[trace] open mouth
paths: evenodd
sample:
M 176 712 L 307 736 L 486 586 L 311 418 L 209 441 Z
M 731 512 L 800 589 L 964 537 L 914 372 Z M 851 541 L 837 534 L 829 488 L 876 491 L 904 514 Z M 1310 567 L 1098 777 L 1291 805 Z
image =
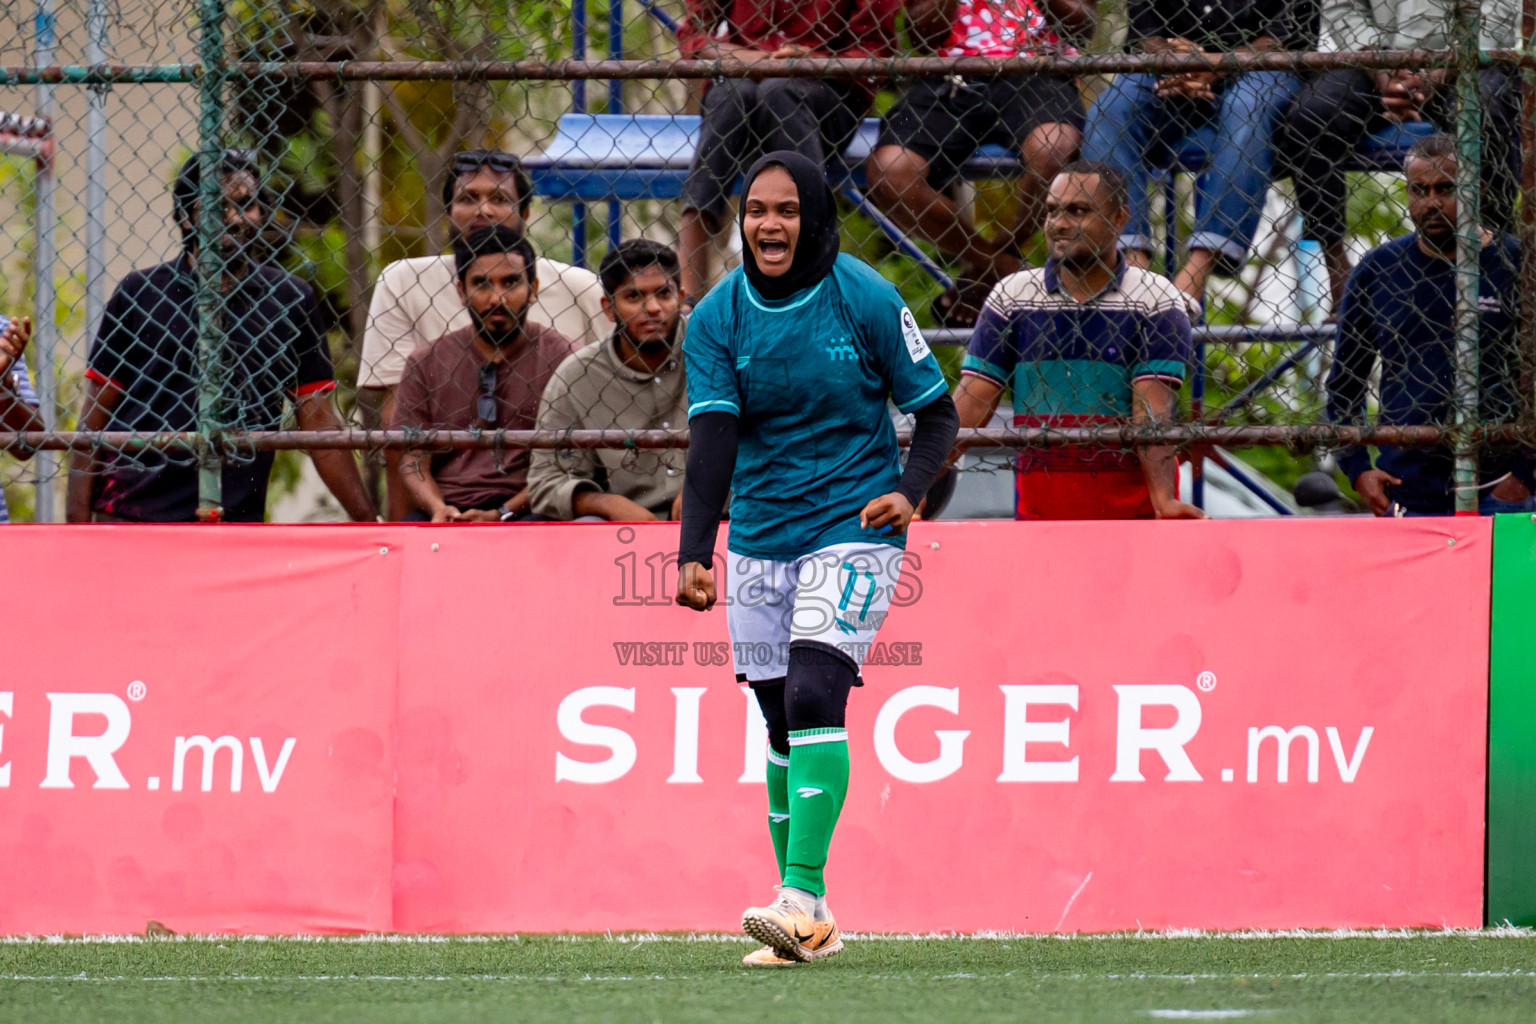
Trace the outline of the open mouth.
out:
M 787 241 L 776 239 L 760 239 L 758 243 L 758 254 L 760 259 L 769 262 L 778 262 L 784 259 L 790 250 Z

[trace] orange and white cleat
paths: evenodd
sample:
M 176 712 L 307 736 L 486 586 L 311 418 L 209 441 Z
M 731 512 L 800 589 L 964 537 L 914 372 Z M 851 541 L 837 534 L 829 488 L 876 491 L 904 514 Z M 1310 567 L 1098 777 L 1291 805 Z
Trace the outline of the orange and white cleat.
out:
M 834 955 L 842 951 L 844 947 L 835 921 L 815 922 L 815 936 L 808 942 L 802 944 L 810 953 L 813 961 Z M 744 956 L 742 963 L 749 967 L 776 967 L 797 966 L 803 961 L 782 957 L 770 946 L 763 946 Z
M 779 898 L 769 907 L 749 908 L 743 915 L 742 927 L 747 934 L 765 943 L 772 955 L 779 960 L 806 963 L 842 952 L 843 945 L 835 920 L 817 921 L 812 913 L 805 909 L 800 898 L 782 889 Z M 753 957 L 761 959 L 761 951 Z
M 770 906 L 748 908 L 743 914 L 742 927 L 745 933 L 769 946 L 778 957 L 808 964 L 813 958 L 811 951 L 805 944 L 815 941 L 819 932 L 813 914 L 804 907 L 799 897 L 781 887 L 778 899 Z
M 775 967 L 798 966 L 802 961 L 784 958 L 778 955 L 771 946 L 763 946 L 744 956 L 741 962 L 747 967 Z
M 812 940 L 804 945 L 811 953 L 813 959 L 817 960 L 834 955 L 842 951 L 844 947 L 837 924 L 829 916 L 829 920 L 815 922 L 816 935 Z

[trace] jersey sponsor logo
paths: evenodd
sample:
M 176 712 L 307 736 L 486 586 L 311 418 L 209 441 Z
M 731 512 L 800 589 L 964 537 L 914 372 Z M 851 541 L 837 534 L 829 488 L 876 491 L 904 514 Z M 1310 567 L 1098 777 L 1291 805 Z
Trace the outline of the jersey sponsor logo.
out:
M 843 361 L 858 361 L 857 351 L 851 342 L 850 338 L 843 336 L 831 340 L 827 346 L 827 353 L 830 360 L 834 362 Z
M 930 354 L 930 350 L 909 308 L 903 306 L 901 313 L 901 321 L 903 336 L 912 363 L 919 363 Z

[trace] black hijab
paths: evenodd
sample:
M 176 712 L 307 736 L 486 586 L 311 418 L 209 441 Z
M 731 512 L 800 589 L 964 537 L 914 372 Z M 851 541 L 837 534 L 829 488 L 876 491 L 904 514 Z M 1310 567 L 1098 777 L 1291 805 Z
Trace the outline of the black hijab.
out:
M 758 293 L 768 300 L 782 300 L 799 291 L 817 284 L 831 272 L 839 251 L 840 237 L 834 195 L 826 181 L 823 169 L 801 154 L 786 149 L 765 154 L 746 172 L 741 191 L 741 211 L 738 221 L 739 228 L 743 226 L 747 196 L 754 179 L 768 168 L 777 166 L 787 171 L 797 187 L 800 205 L 800 231 L 791 265 L 787 274 L 771 278 L 760 271 L 743 233 L 743 269 L 748 280 Z

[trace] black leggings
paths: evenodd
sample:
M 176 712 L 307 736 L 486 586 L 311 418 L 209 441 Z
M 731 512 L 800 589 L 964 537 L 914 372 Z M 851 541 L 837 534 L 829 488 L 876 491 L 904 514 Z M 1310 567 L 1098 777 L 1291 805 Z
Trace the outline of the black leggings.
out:
M 1307 80 L 1296 93 L 1284 118 L 1277 149 L 1292 170 L 1303 224 L 1303 236 L 1329 246 L 1343 241 L 1346 231 L 1347 195 L 1342 167 L 1362 138 L 1386 124 L 1373 74 L 1355 69 L 1336 69 Z M 1490 68 L 1479 72 L 1479 85 L 1483 106 L 1483 224 L 1501 231 L 1514 230 L 1513 214 L 1519 179 L 1519 76 L 1504 69 Z M 1443 131 L 1455 132 L 1456 92 L 1449 86 L 1432 97 L 1424 113 Z
M 751 684 L 768 727 L 769 743 L 772 750 L 782 756 L 789 755 L 789 732 L 815 728 L 844 728 L 848 696 L 853 686 L 858 685 L 858 671 L 853 661 L 841 652 L 812 641 L 792 642 L 786 676 Z

